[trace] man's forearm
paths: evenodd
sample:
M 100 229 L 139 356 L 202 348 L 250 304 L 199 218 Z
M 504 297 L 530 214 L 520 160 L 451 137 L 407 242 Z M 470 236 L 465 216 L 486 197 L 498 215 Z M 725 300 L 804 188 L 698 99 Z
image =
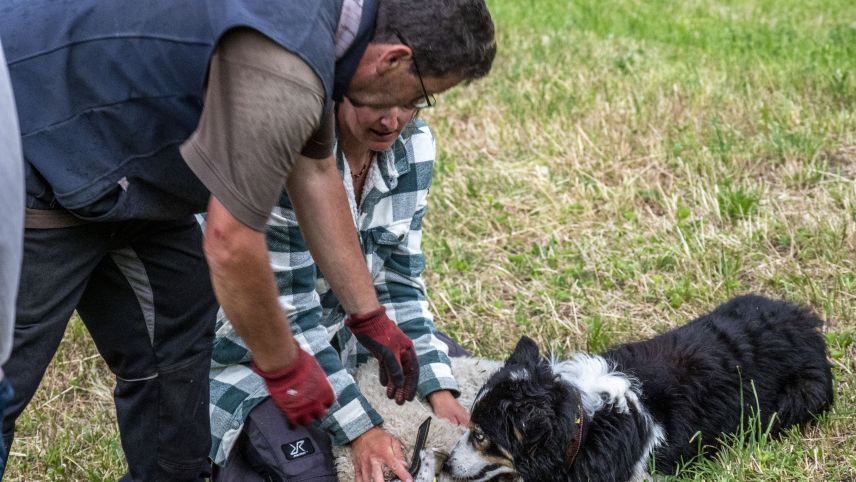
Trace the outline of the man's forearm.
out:
M 335 164 L 335 157 L 322 160 L 299 158 L 288 177 L 287 190 L 295 210 L 303 237 L 316 263 L 347 313 L 352 314 L 369 312 L 379 306 L 372 281 L 367 269 L 348 204 L 341 176 Z
M 263 370 L 273 372 L 289 366 L 296 357 L 295 346 L 287 318 L 280 307 L 273 275 L 270 265 L 264 233 L 255 231 L 237 221 L 213 196 L 208 211 L 205 239 L 205 251 L 209 264 L 214 289 L 218 300 L 239 336 L 243 339 L 252 353 L 256 365 Z

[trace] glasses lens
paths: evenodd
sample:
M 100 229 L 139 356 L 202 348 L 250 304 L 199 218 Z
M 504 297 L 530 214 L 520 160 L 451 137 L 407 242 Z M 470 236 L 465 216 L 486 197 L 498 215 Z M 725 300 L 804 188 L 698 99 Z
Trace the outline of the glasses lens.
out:
M 420 110 L 429 108 L 433 107 L 436 103 L 436 98 L 432 95 L 428 95 L 417 101 L 412 104 L 412 108 L 418 109 Z

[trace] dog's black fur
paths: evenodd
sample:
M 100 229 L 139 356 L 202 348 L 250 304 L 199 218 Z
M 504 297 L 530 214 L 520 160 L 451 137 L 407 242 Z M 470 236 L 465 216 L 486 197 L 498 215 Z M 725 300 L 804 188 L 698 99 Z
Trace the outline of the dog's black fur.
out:
M 715 452 L 721 434 L 735 432 L 756 413 L 761 427 L 775 433 L 790 426 L 803 424 L 830 407 L 833 400 L 831 372 L 819 318 L 806 308 L 754 295 L 738 297 L 686 325 L 648 340 L 618 346 L 602 354 L 611 377 L 601 385 L 615 389 L 619 380 L 627 384 L 626 397 L 610 398 L 609 389 L 601 393 L 571 371 L 561 372 L 562 364 L 541 358 L 534 342 L 524 336 L 502 369 L 489 379 L 472 409 L 470 434 L 456 445 L 445 469 L 456 477 L 475 480 L 586 481 L 626 481 L 645 477 L 651 456 L 658 472 L 673 474 L 678 466 L 698 454 L 698 439 L 708 455 Z M 488 461 L 479 470 L 467 472 L 455 453 L 462 444 L 470 448 L 462 450 Z M 582 435 L 578 456 L 569 464 L 568 448 Z M 592 403 L 593 397 L 603 397 L 602 403 Z M 582 415 L 582 431 L 575 421 Z

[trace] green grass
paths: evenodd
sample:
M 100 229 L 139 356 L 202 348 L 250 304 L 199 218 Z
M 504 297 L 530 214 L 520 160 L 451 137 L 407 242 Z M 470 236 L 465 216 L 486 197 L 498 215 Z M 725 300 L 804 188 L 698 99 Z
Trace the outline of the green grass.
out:
M 807 304 L 824 317 L 836 382 L 836 406 L 813 427 L 771 440 L 761 429 L 731 437 L 718 457 L 698 461 L 670 480 L 841 481 L 856 479 L 856 344 L 856 3 L 847 0 L 635 1 L 490 0 L 498 31 L 499 53 L 491 77 L 440 96 L 440 106 L 424 115 L 436 130 L 439 154 L 423 242 L 428 258 L 426 281 L 438 325 L 480 356 L 503 357 L 524 333 L 558 354 L 579 350 L 599 350 L 612 344 L 653 335 L 684 323 L 737 293 L 758 292 Z M 110 398 L 112 380 L 80 325 L 75 321 L 30 410 L 23 417 L 6 480 L 115 480 L 124 471 Z

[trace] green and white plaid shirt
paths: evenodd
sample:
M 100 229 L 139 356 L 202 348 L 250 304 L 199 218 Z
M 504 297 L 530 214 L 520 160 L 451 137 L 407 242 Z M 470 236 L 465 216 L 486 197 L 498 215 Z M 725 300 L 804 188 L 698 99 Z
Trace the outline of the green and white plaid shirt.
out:
M 447 346 L 437 338 L 421 275 L 425 262 L 421 249 L 422 221 L 426 208 L 435 155 L 434 139 L 428 125 L 417 119 L 408 126 L 390 149 L 377 155 L 368 173 L 361 205 L 357 208 L 349 168 L 338 148 L 337 163 L 342 174 L 364 255 L 380 301 L 385 306 L 390 317 L 414 343 L 420 364 L 418 393 L 422 398 L 437 390 L 449 389 L 457 396 L 458 386 L 452 375 Z M 284 194 L 267 222 L 267 242 L 279 293 L 279 302 L 289 318 L 294 335 L 303 349 L 314 355 L 326 373 L 338 399 L 319 426 L 329 432 L 335 444 L 346 444 L 383 420 L 367 402 L 352 377 L 358 365 L 370 356 L 344 325 L 345 313 L 315 264 L 300 233 L 290 201 Z M 249 412 L 268 396 L 264 381 L 249 368 L 250 353 L 221 310 L 218 316 L 210 377 L 210 411 L 212 435 L 211 458 L 218 464 L 224 464 Z

